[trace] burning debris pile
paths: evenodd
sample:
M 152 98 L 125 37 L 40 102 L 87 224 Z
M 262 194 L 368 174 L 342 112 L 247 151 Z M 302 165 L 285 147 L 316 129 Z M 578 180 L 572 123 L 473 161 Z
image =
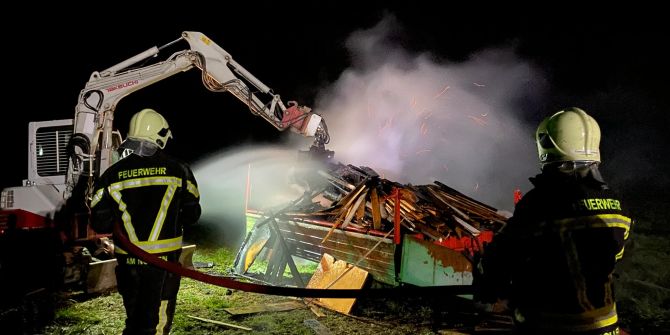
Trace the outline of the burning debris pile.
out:
M 255 222 L 237 255 L 234 268 L 235 273 L 246 276 L 257 259 L 268 262 L 261 280 L 276 284 L 283 284 L 285 269 L 290 269 L 293 284 L 303 288 L 307 284 L 293 261 L 293 256 L 318 263 L 325 268 L 323 258 L 331 256 L 363 270 L 378 282 L 396 286 L 404 283 L 421 286 L 466 285 L 473 283 L 473 257 L 482 252 L 483 244 L 491 241 L 494 235 L 505 223 L 506 218 L 491 207 L 481 203 L 439 182 L 429 185 L 404 185 L 384 179 L 370 168 L 331 163 L 328 169 L 310 169 L 298 174 L 308 190 L 287 207 L 275 213 L 247 211 L 247 218 Z
M 327 184 L 321 187 L 321 191 L 312 193 L 310 199 L 303 199 L 283 214 L 296 219 L 309 217 L 332 223 L 332 227 L 324 239 L 325 242 L 334 229 L 349 229 L 353 231 L 383 233 L 388 236 L 392 234 L 397 244 L 401 235 L 397 231 L 419 234 L 425 239 L 458 250 L 466 249 L 473 251 L 480 249 L 476 242 L 489 242 L 495 232 L 505 224 L 506 218 L 497 213 L 496 209 L 475 200 L 437 181 L 432 185 L 402 185 L 382 178 L 371 168 L 337 164 L 327 172 L 321 170 L 317 173 L 326 180 Z

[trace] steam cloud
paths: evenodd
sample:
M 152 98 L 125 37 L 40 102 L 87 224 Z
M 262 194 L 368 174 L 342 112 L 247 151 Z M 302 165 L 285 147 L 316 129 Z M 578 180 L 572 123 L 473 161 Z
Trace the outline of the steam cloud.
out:
M 518 58 L 511 48 L 487 49 L 472 55 L 469 60 L 462 63 L 435 62 L 429 54 L 413 55 L 390 42 L 389 33 L 398 23 L 392 18 L 387 18 L 371 29 L 357 32 L 348 39 L 347 46 L 357 64 L 343 73 L 337 82 L 319 96 L 316 110 L 324 114 L 332 137 L 330 148 L 335 150 L 337 160 L 348 164 L 370 166 L 388 179 L 403 183 L 428 184 L 438 180 L 472 197 L 501 209 L 511 210 L 513 203 L 513 189 L 518 188 L 524 191 L 530 188 L 527 178 L 538 172 L 533 136 L 535 125 L 525 126 L 521 120 L 522 114 L 518 101 L 529 96 L 538 96 L 543 92 L 544 82 L 532 65 Z
M 386 18 L 373 28 L 353 33 L 346 44 L 356 64 L 342 73 L 341 77 L 318 96 L 315 110 L 325 117 L 332 140 L 327 148 L 335 150 L 335 159 L 345 164 L 369 166 L 387 179 L 403 183 L 428 184 L 438 180 L 478 200 L 500 209 L 511 210 L 513 205 L 513 192 L 517 187 L 526 192 L 530 187 L 527 178 L 538 171 L 533 135 L 535 125 L 524 125 L 518 99 L 538 96 L 543 92 L 544 82 L 532 65 L 518 58 L 511 48 L 487 49 L 472 55 L 469 60 L 461 63 L 436 62 L 429 54 L 413 55 L 390 42 L 390 27 L 398 27 L 394 18 Z M 305 139 L 291 136 L 292 143 L 274 147 L 246 147 L 213 156 L 193 166 L 202 196 L 203 214 L 202 220 L 222 227 L 226 245 L 238 245 L 244 235 L 244 217 L 247 177 L 251 177 L 247 208 L 267 210 L 296 199 L 302 194 L 302 189 L 291 186 L 290 177 L 297 160 L 297 150 L 306 148 Z
M 193 167 L 194 174 L 198 182 L 198 186 L 201 196 L 202 215 L 200 223 L 213 227 L 220 234 L 224 245 L 236 247 L 240 245 L 245 233 L 245 207 L 253 210 L 272 211 L 297 199 L 303 194 L 304 190 L 293 180 L 294 170 L 298 162 L 298 153 L 297 149 L 284 146 L 250 146 L 219 153 L 197 163 Z

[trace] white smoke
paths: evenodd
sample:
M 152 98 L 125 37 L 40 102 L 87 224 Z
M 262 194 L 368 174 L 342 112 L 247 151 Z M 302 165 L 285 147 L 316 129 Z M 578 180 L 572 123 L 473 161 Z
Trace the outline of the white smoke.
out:
M 429 54 L 412 54 L 389 42 L 389 32 L 398 25 L 394 18 L 387 18 L 373 28 L 352 34 L 347 43 L 355 65 L 343 72 L 339 79 L 318 96 L 315 110 L 325 117 L 332 139 L 327 148 L 335 150 L 335 159 L 345 164 L 367 166 L 379 172 L 384 178 L 402 183 L 425 184 L 440 181 L 476 199 L 501 209 L 511 210 L 513 203 L 513 192 L 517 187 L 526 192 L 530 187 L 527 178 L 538 172 L 533 136 L 534 125 L 526 126 L 521 120 L 520 100 L 533 100 L 544 92 L 545 83 L 533 66 L 517 57 L 512 48 L 487 49 L 474 54 L 466 61 L 460 63 L 438 62 Z M 194 167 L 202 197 L 203 213 L 202 221 L 222 227 L 228 245 L 238 244 L 244 235 L 245 226 L 244 209 L 272 210 L 301 196 L 303 190 L 294 186 L 290 179 L 297 160 L 298 150 L 305 150 L 310 143 L 298 136 L 289 136 L 296 143 L 272 147 L 246 147 L 220 153 L 197 163 Z
M 346 70 L 334 84 L 319 95 L 316 108 L 326 119 L 332 139 L 329 149 L 334 149 L 337 160 L 348 164 L 370 166 L 388 179 L 403 183 L 428 184 L 438 180 L 476 199 L 502 209 L 510 209 L 513 205 L 513 190 L 518 187 L 525 191 L 529 188 L 528 177 L 538 172 L 533 137 L 534 126 L 525 126 L 521 120 L 522 112 L 518 105 L 521 98 L 542 94 L 544 82 L 532 65 L 518 58 L 512 48 L 487 49 L 474 54 L 463 63 L 438 62 L 428 53 L 413 55 L 390 42 L 389 33 L 398 26 L 394 18 L 387 18 L 373 28 L 354 33 L 347 43 L 356 66 Z

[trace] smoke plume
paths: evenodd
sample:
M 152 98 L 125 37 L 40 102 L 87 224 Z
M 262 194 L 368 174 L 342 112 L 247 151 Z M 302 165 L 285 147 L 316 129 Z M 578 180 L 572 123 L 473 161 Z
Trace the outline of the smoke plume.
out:
M 522 112 L 519 101 L 531 99 L 541 94 L 544 82 L 531 64 L 519 59 L 512 48 L 500 48 L 483 50 L 474 54 L 466 61 L 459 63 L 437 61 L 429 54 L 412 54 L 391 42 L 391 28 L 397 29 L 397 21 L 389 17 L 371 29 L 356 32 L 346 42 L 355 64 L 344 72 L 336 82 L 318 97 L 316 109 L 323 114 L 328 124 L 332 139 L 330 148 L 335 150 L 336 159 L 344 163 L 371 167 L 388 179 L 403 183 L 428 184 L 438 180 L 479 200 L 501 209 L 512 209 L 514 189 L 528 190 L 530 186 L 526 178 L 538 172 L 533 136 L 535 125 L 527 126 L 521 122 Z
M 342 73 L 339 79 L 318 96 L 315 110 L 324 116 L 332 138 L 328 148 L 335 151 L 335 159 L 341 163 L 370 167 L 387 179 L 402 183 L 425 184 L 440 181 L 478 200 L 500 209 L 511 210 L 513 206 L 513 192 L 517 187 L 526 192 L 530 187 L 527 178 L 538 171 L 533 135 L 535 125 L 526 126 L 521 120 L 524 111 L 520 102 L 536 99 L 543 92 L 544 82 L 531 64 L 519 59 L 512 48 L 487 49 L 474 54 L 466 61 L 459 63 L 435 60 L 429 53 L 413 54 L 392 43 L 391 29 L 398 26 L 394 18 L 387 18 L 371 29 L 355 32 L 346 42 L 355 65 Z M 295 186 L 290 178 L 297 162 L 297 150 L 304 150 L 308 145 L 305 139 L 291 135 L 291 143 L 273 147 L 247 147 L 221 153 L 201 161 L 193 166 L 202 196 L 203 212 L 202 222 L 218 227 L 223 232 L 225 245 L 239 246 L 245 230 L 245 208 L 260 210 L 274 210 L 302 195 L 303 189 Z

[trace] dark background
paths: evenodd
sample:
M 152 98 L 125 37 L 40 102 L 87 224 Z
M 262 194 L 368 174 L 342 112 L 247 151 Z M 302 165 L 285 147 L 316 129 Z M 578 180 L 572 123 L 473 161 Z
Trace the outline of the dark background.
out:
M 344 43 L 353 31 L 371 28 L 388 15 L 394 15 L 398 24 L 392 38 L 409 52 L 433 54 L 437 61 L 460 62 L 484 48 L 513 46 L 520 57 L 541 70 L 547 83 L 545 99 L 519 99 L 518 108 L 527 124 L 537 124 L 545 117 L 566 106 L 580 106 L 596 118 L 602 130 L 602 172 L 608 182 L 619 191 L 636 220 L 623 264 L 619 267 L 618 308 L 624 324 L 634 334 L 667 332 L 668 309 L 667 278 L 670 188 L 669 132 L 670 83 L 667 11 L 638 1 L 617 5 L 581 4 L 540 2 L 542 7 L 497 5 L 481 2 L 466 3 L 427 1 L 318 1 L 306 3 L 236 2 L 83 2 L 71 5 L 23 1 L 4 5 L 0 18 L 3 35 L 2 59 L 3 103 L 0 142 L 3 150 L 0 187 L 19 186 L 27 174 L 28 122 L 72 118 L 79 93 L 93 71 L 101 71 L 151 47 L 171 42 L 187 30 L 203 32 L 287 101 L 292 99 L 313 107 L 318 91 L 334 82 L 354 62 Z M 160 82 L 124 98 L 116 109 L 116 126 L 125 134 L 130 116 L 141 108 L 154 107 L 168 118 L 176 138 L 166 148 L 191 163 L 211 153 L 250 142 L 275 143 L 288 133 L 279 133 L 265 121 L 251 115 L 243 104 L 229 94 L 212 94 L 201 85 L 199 71 L 194 70 Z
M 159 46 L 174 40 L 185 30 L 200 31 L 231 53 L 238 62 L 287 100 L 296 100 L 305 105 L 312 105 L 319 88 L 332 83 L 352 62 L 343 43 L 352 31 L 372 27 L 387 14 L 395 15 L 400 26 L 393 38 L 408 50 L 433 53 L 436 57 L 456 62 L 485 47 L 515 45 L 518 54 L 543 69 L 549 84 L 549 93 L 544 101 L 520 101 L 519 106 L 528 122 L 534 123 L 565 106 L 580 106 L 596 118 L 603 129 L 602 151 L 604 175 L 624 196 L 638 212 L 664 209 L 668 202 L 668 133 L 669 119 L 668 23 L 659 9 L 636 6 L 586 9 L 563 3 L 559 6 L 547 5 L 543 8 L 497 8 L 478 3 L 466 7 L 448 3 L 410 2 L 325 1 L 291 5 L 260 2 L 241 4 L 228 2 L 176 4 L 158 3 L 140 6 L 128 3 L 88 4 L 72 8 L 24 3 L 4 12 L 3 28 L 5 40 L 3 49 L 5 104 L 0 134 L 4 149 L 1 187 L 18 186 L 27 174 L 27 125 L 29 121 L 72 118 L 78 95 L 92 72 L 107 68 L 153 46 Z M 230 95 L 209 93 L 201 84 L 199 71 L 194 70 L 163 81 L 123 99 L 116 110 L 116 125 L 124 134 L 129 117 L 139 109 L 151 106 L 164 113 L 171 122 L 175 138 L 169 149 L 190 162 L 210 153 L 248 141 L 270 143 L 283 136 L 263 120 L 248 113 L 245 106 Z

